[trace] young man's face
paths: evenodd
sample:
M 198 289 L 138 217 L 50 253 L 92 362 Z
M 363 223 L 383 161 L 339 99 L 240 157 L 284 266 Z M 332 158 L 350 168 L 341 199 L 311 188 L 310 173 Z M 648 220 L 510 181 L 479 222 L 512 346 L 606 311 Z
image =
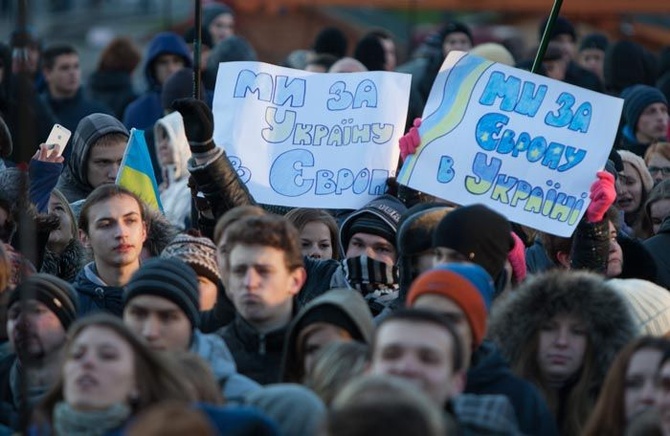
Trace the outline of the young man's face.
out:
M 88 229 L 80 229 L 80 237 L 85 245 L 91 247 L 96 264 L 103 264 L 109 267 L 118 268 L 133 265 L 139 265 L 139 259 L 143 244 L 146 238 L 146 224 L 142 218 L 140 205 L 134 198 L 127 195 L 116 195 L 94 205 L 88 209 Z
M 571 34 L 563 33 L 565 34 L 560 34 L 551 39 L 551 42 L 558 46 L 561 51 L 563 59 L 567 62 L 569 62 L 574 59 L 575 55 L 576 47 L 575 42 Z
M 444 40 L 442 45 L 444 57 L 450 52 L 454 50 L 463 51 L 468 51 L 472 48 L 472 44 L 467 34 L 460 32 L 453 32 L 446 36 Z
M 668 113 L 668 106 L 664 103 L 660 102 L 651 104 L 644 109 L 638 120 L 636 133 L 637 139 L 644 143 L 647 143 L 655 141 L 659 139 L 665 139 L 667 134 L 669 118 Z
M 427 394 L 441 408 L 449 399 L 463 390 L 463 372 L 453 373 L 453 349 L 454 345 L 452 337 L 443 327 L 427 322 L 414 322 L 399 320 L 385 323 L 376 331 L 375 346 L 373 352 L 370 370 L 371 374 L 391 375 L 406 379 L 414 383 Z
M 10 343 L 19 356 L 29 359 L 42 359 L 61 349 L 66 339 L 65 331 L 57 316 L 42 303 L 35 300 L 28 300 L 24 308 L 19 301 L 9 308 L 7 315 L 7 332 Z
M 160 85 L 163 85 L 170 76 L 177 71 L 184 68 L 185 64 L 182 57 L 174 54 L 163 54 L 158 56 L 154 63 L 154 70 L 156 79 Z
M 123 314 L 124 323 L 139 336 L 141 336 L 152 349 L 163 351 L 185 351 L 189 348 L 192 331 L 192 326 L 187 316 L 179 306 L 166 298 L 153 295 L 138 295 L 130 300 L 125 306 Z
M 473 350 L 473 338 L 472 331 L 465 313 L 461 307 L 457 305 L 454 301 L 441 295 L 435 294 L 423 294 L 417 298 L 412 307 L 444 314 L 452 320 L 456 331 L 460 335 L 461 342 L 464 346 L 464 353 L 468 358 L 465 359 L 466 364 L 470 360 L 469 358 Z
M 87 170 L 86 174 L 89 185 L 94 189 L 104 184 L 115 183 L 122 160 L 126 149 L 127 141 L 119 139 L 119 140 L 106 144 L 95 144 L 91 149 L 87 161 Z
M 584 49 L 579 52 L 579 64 L 584 68 L 592 72 L 598 76 L 602 81 L 604 77 L 604 62 L 605 52 L 599 49 L 593 48 L 587 48 L 589 49 Z
M 365 233 L 355 233 L 350 239 L 345 256 L 347 258 L 351 258 L 359 256 L 366 255 L 370 258 L 383 262 L 389 265 L 394 265 L 397 258 L 396 248 L 387 240 L 381 236 Z
M 75 95 L 81 84 L 81 72 L 79 64 L 79 56 L 73 53 L 71 54 L 64 54 L 56 57 L 54 64 L 52 69 L 44 69 L 45 78 L 52 94 L 59 97 L 70 97 Z
M 258 329 L 277 328 L 290 316 L 292 309 L 292 299 L 299 291 L 305 279 L 305 270 L 300 268 L 290 271 L 286 264 L 284 251 L 272 247 L 257 245 L 235 244 L 229 254 L 229 275 L 228 282 L 230 295 L 237 311 L 245 320 Z

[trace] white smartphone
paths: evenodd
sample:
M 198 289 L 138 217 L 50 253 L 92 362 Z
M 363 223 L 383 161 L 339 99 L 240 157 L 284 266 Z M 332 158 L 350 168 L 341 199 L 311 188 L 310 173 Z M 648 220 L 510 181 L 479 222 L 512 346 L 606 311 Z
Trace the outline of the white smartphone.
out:
M 45 143 L 50 151 L 50 156 L 61 156 L 69 140 L 71 135 L 71 131 L 59 124 L 54 124 L 54 125 Z

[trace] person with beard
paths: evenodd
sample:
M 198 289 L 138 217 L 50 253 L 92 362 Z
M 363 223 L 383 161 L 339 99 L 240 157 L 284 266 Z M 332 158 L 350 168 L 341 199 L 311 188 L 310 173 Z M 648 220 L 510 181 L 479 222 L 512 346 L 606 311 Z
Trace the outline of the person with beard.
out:
M 32 409 L 55 383 L 59 375 L 62 361 L 62 350 L 66 340 L 66 331 L 77 316 L 78 300 L 76 293 L 70 284 L 49 274 L 37 273 L 28 278 L 11 293 L 8 304 L 7 329 L 9 340 L 16 354 L 11 354 L 0 361 L 0 423 L 17 431 L 25 425 Z M 27 382 L 27 391 L 22 387 Z M 29 298 L 22 301 L 24 295 Z

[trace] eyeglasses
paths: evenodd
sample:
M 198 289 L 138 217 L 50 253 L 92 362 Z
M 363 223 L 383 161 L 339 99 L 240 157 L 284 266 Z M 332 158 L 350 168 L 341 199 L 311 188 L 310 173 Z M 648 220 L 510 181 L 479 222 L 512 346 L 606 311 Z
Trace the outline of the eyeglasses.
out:
M 648 170 L 653 176 L 653 174 L 660 173 L 664 176 L 670 176 L 670 167 L 662 167 L 651 166 L 647 168 L 649 169 Z

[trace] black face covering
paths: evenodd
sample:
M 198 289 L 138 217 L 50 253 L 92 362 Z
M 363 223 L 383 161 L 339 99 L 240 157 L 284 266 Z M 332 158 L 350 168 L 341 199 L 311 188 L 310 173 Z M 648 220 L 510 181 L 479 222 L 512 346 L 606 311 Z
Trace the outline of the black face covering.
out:
M 399 289 L 398 282 L 398 271 L 396 266 L 387 264 L 368 257 L 364 255 L 355 257 L 344 259 L 343 264 L 346 277 L 349 284 L 363 295 L 372 311 L 373 315 L 376 315 L 397 298 Z

